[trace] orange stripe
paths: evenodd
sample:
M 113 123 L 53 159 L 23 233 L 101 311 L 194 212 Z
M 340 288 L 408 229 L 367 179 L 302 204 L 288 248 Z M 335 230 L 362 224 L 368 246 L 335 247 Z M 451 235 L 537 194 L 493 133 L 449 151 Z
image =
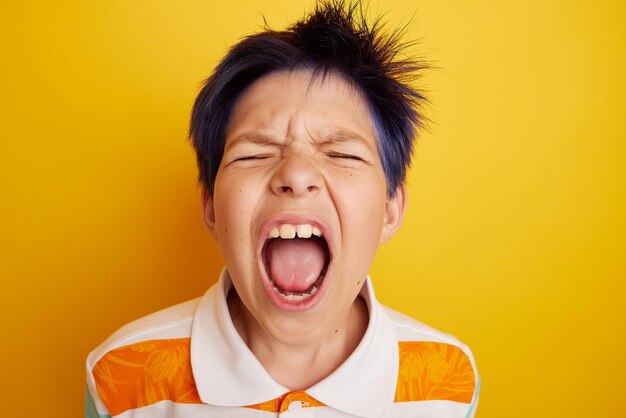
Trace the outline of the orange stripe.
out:
M 302 407 L 304 408 L 322 406 L 326 406 L 306 393 L 301 391 L 293 391 L 295 392 L 290 392 L 278 398 L 258 404 L 246 406 L 248 408 L 266 411 L 276 413 L 281 413 L 287 411 L 290 404 L 295 401 L 302 402 Z
M 280 406 L 282 403 L 284 396 L 279 397 L 262 403 L 244 406 L 247 408 L 259 410 L 263 411 L 276 413 L 280 410 Z
M 190 338 L 145 341 L 112 350 L 97 362 L 93 370 L 93 374 L 100 398 L 113 416 L 125 411 L 150 405 L 167 399 L 177 403 L 201 403 L 194 381 L 190 360 Z M 399 342 L 400 363 L 395 402 L 403 402 L 427 400 L 447 400 L 471 403 L 475 384 L 475 375 L 468 356 L 459 348 L 449 344 L 430 342 Z M 304 392 L 289 393 L 269 401 L 246 407 L 275 413 L 285 411 L 292 401 L 302 401 L 304 407 L 326 406 Z
M 395 402 L 403 402 L 433 400 L 447 400 L 467 403 L 471 403 L 475 385 L 475 374 L 469 358 L 459 347 L 449 344 L 433 342 L 399 342 L 400 363 L 398 380 L 395 398 Z
M 100 398 L 104 403 L 111 415 L 116 415 L 128 410 L 138 408 L 156 403 L 163 400 L 169 400 L 179 403 L 201 403 L 195 384 L 190 363 L 190 339 L 185 337 L 180 339 L 153 340 L 141 342 L 112 350 L 99 360 L 93 369 L 93 373 Z

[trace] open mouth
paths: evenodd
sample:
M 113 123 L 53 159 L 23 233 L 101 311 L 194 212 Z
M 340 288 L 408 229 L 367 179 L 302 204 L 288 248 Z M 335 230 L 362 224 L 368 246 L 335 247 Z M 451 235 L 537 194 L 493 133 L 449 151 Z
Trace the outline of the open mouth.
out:
M 302 302 L 314 296 L 322 285 L 327 272 L 331 257 L 328 244 L 320 229 L 310 224 L 288 224 L 284 223 L 272 228 L 265 241 L 262 249 L 261 256 L 268 279 L 273 288 L 274 292 L 280 296 L 282 300 L 293 303 Z

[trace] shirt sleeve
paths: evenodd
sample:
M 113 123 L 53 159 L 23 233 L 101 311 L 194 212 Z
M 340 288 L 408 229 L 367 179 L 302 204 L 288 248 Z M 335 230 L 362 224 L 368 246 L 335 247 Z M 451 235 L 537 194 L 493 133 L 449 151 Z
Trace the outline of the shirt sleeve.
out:
M 86 394 L 85 413 L 86 418 L 112 418 L 106 411 L 104 414 L 98 413 L 98 409 L 97 411 L 94 400 L 92 396 L 88 387 L 86 389 Z
M 86 380 L 85 413 L 86 418 L 111 418 L 110 414 L 99 397 L 91 369 L 89 366 L 89 360 L 87 361 Z
M 474 418 L 475 416 L 479 398 L 480 386 L 480 379 L 477 374 L 473 397 L 467 413 L 466 418 Z

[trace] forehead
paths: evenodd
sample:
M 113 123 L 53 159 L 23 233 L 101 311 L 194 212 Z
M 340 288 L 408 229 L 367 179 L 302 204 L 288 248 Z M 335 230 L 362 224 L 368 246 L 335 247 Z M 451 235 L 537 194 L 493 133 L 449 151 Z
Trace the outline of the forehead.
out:
M 264 76 L 246 88 L 235 104 L 226 131 L 226 144 L 235 137 L 251 133 L 262 134 L 282 139 L 297 138 L 314 140 L 328 135 L 333 132 L 349 132 L 364 138 L 374 146 L 376 143 L 371 115 L 368 104 L 360 89 L 349 83 L 341 76 L 332 72 L 315 76 L 310 70 L 277 71 Z

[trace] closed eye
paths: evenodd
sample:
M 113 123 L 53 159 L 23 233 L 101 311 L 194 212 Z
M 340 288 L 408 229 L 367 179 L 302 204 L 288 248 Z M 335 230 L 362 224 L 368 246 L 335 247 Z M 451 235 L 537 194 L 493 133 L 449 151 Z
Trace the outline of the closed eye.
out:
M 228 162 L 225 166 L 229 166 L 232 164 L 239 162 L 254 161 L 258 161 L 267 159 L 271 157 L 273 155 L 269 154 L 256 154 L 254 155 L 248 155 L 240 157 L 235 158 Z
M 253 155 L 236 158 L 234 161 L 238 161 L 255 160 L 260 160 L 265 159 L 270 157 L 270 155 L 264 154 L 260 155 Z
M 340 153 L 327 153 L 326 155 L 331 158 L 344 159 L 366 162 L 364 159 L 356 155 Z

